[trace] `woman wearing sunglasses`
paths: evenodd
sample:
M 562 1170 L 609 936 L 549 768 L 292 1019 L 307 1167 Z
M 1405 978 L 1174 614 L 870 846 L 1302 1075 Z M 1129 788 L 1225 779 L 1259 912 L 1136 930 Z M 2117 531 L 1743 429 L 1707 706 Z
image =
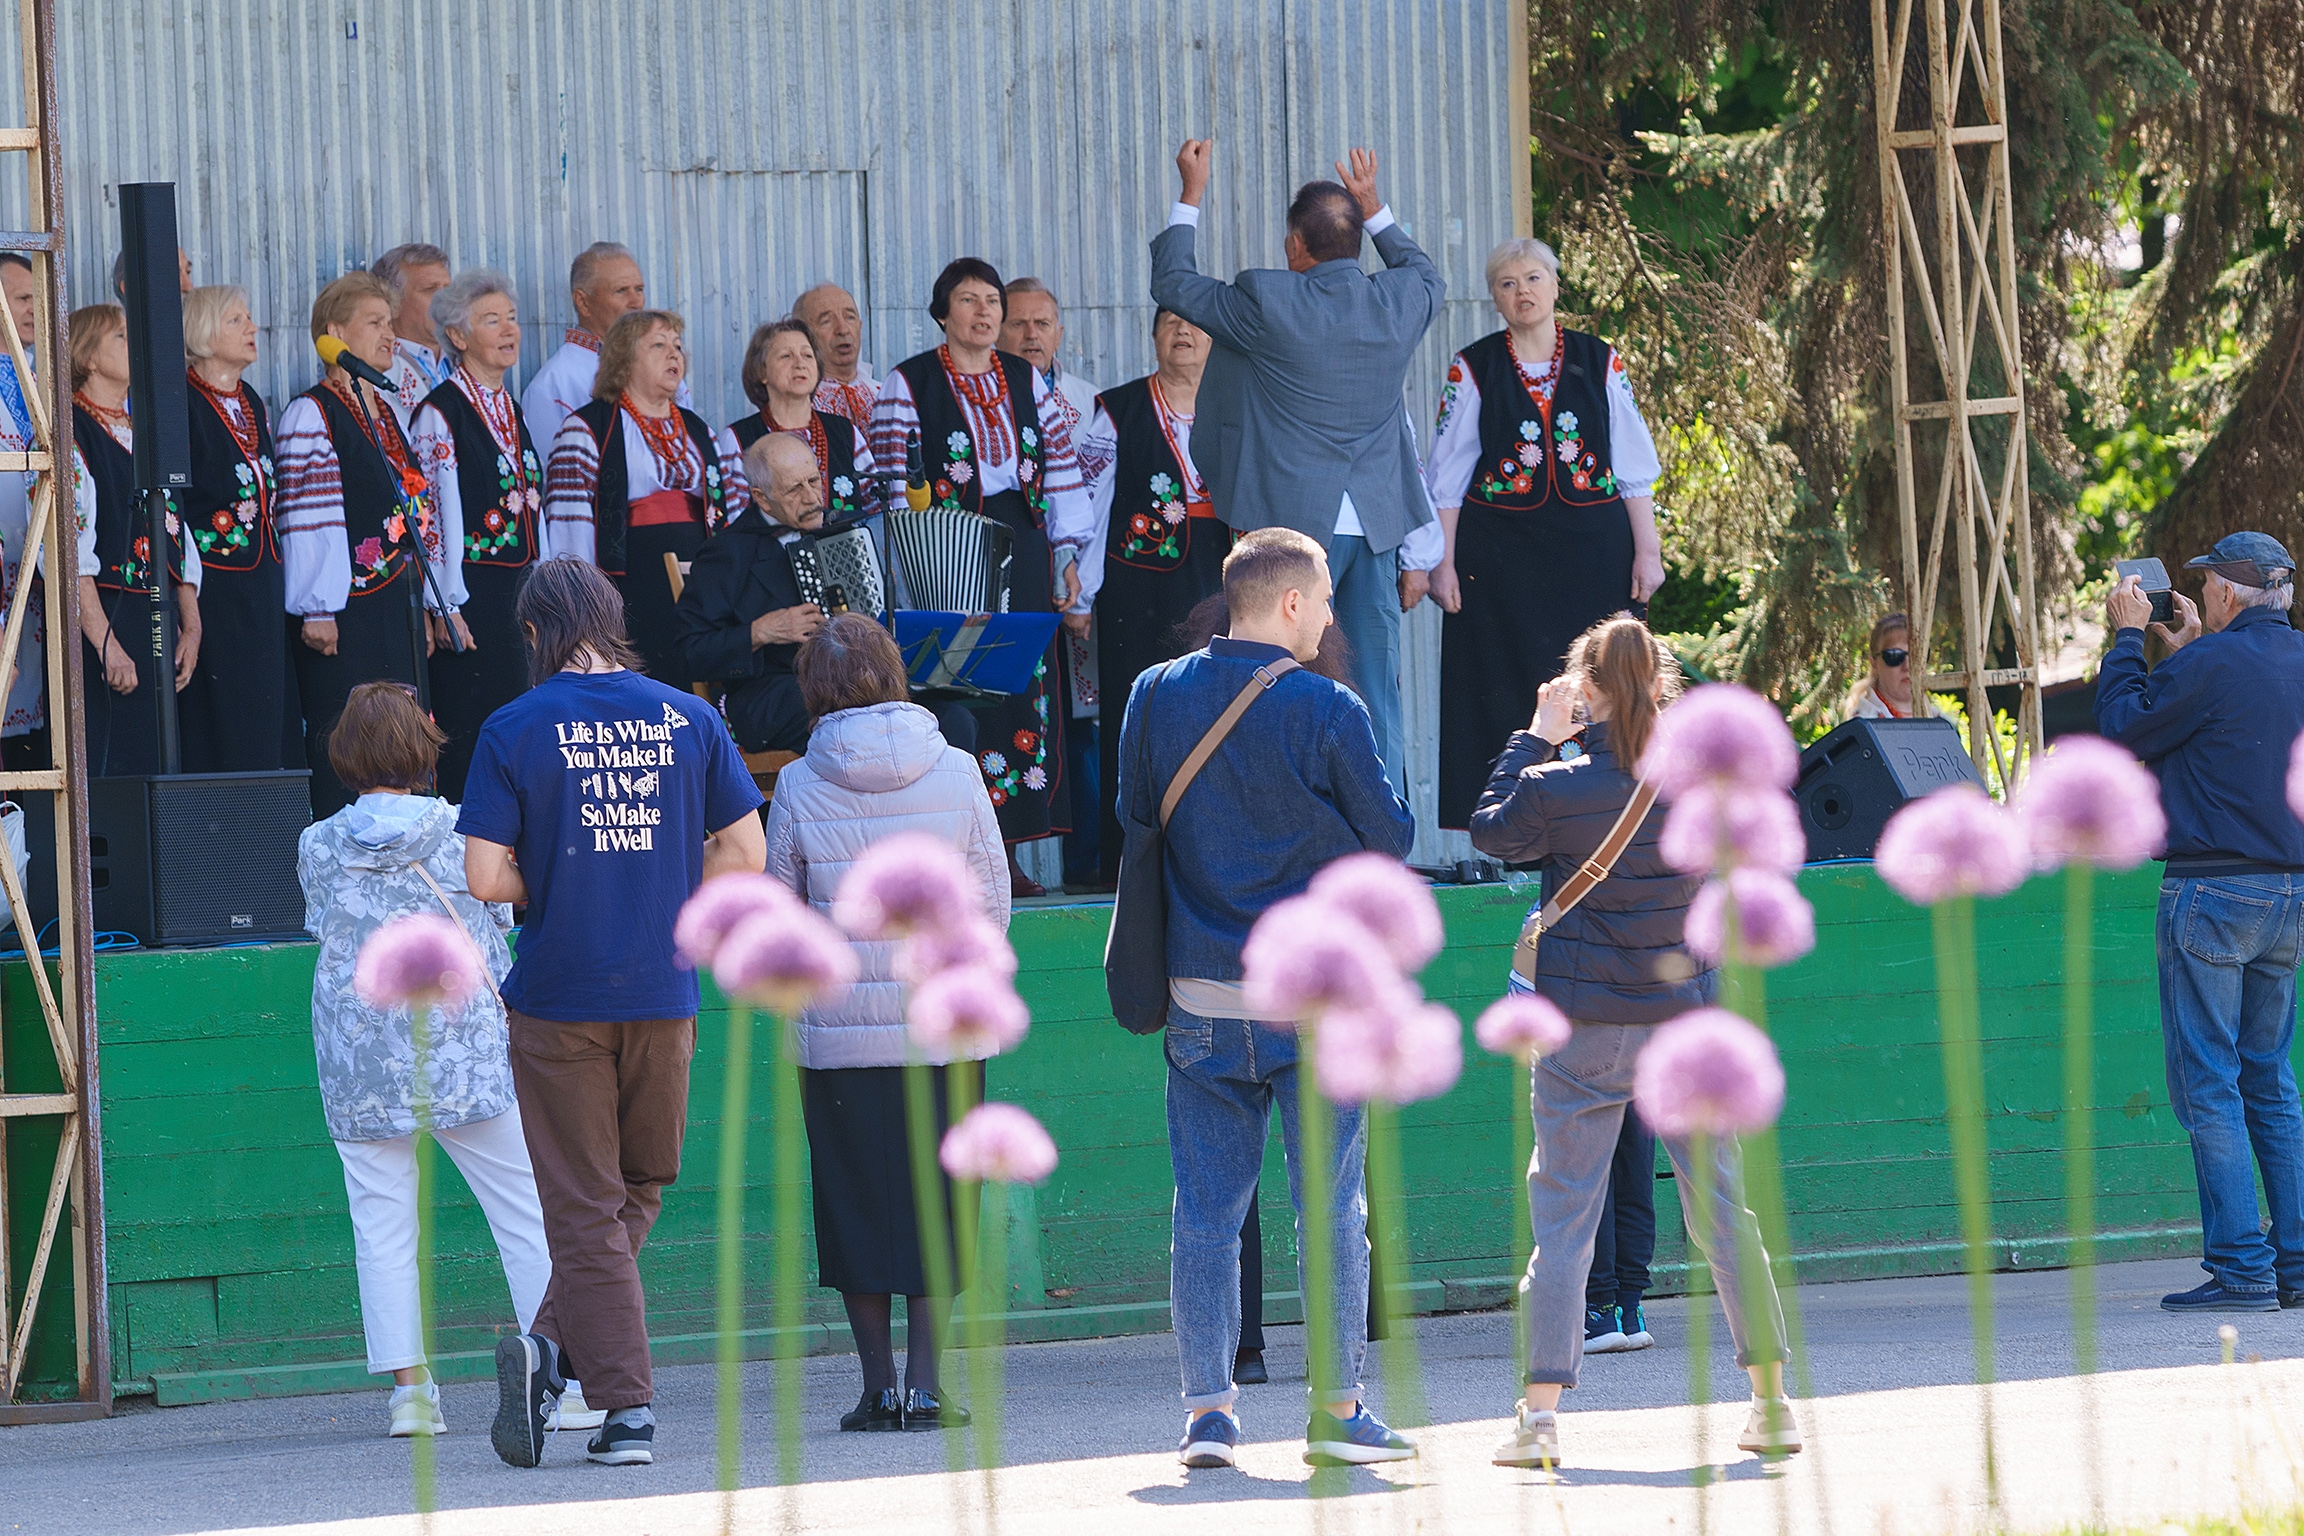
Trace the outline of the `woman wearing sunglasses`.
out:
M 1866 719 L 1932 717 L 1938 712 L 1930 697 L 1914 687 L 1909 646 L 1908 621 L 1903 612 L 1894 612 L 1881 617 L 1872 628 L 1868 650 L 1869 672 L 1858 679 L 1848 696 L 1843 713 L 1845 719 Z

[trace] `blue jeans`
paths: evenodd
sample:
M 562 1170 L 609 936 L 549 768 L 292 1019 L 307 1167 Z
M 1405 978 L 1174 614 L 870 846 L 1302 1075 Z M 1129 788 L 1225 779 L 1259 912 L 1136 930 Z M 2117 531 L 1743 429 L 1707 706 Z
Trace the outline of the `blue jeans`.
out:
M 2190 1136 L 2204 1227 L 2204 1268 L 2229 1290 L 2249 1292 L 2304 1288 L 2304 1115 L 2291 1062 L 2299 958 L 2304 952 L 2304 875 L 2247 875 L 2166 879 L 2161 883 L 2156 932 L 2166 1069 L 2173 1112 Z M 2269 1237 L 2260 1227 L 2255 1178 L 2260 1169 L 2271 1222 Z
M 1240 1333 L 1240 1228 L 1256 1192 L 1271 1109 L 1278 1106 L 1297 1232 L 1299 1292 L 1308 1295 L 1302 1258 L 1304 1224 L 1296 1037 L 1283 1029 L 1238 1020 L 1201 1018 L 1171 1004 L 1165 1036 L 1169 1133 L 1176 1185 L 1173 1213 L 1172 1317 L 1180 1355 L 1184 1404 L 1188 1409 L 1229 1408 L 1237 1396 L 1232 1370 Z M 1366 1126 L 1357 1106 L 1331 1106 L 1330 1227 L 1334 1273 L 1329 1295 L 1332 1354 L 1311 1382 L 1315 1403 L 1357 1396 L 1365 1347 L 1368 1265 L 1363 1177 Z
M 1349 645 L 1353 687 L 1369 711 L 1377 747 L 1394 793 L 1405 797 L 1404 741 L 1400 692 L 1400 626 L 1397 551 L 1374 552 L 1360 535 L 1333 537 L 1329 550 L 1335 620 Z

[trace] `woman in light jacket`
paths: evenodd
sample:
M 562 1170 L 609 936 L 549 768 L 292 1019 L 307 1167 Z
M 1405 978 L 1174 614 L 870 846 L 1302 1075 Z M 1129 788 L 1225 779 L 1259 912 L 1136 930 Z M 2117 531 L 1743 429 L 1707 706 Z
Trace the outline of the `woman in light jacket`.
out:
M 842 1430 L 933 1430 L 966 1422 L 966 1411 L 941 1401 L 937 1356 L 948 1318 L 931 1316 L 912 1176 L 902 1075 L 907 1053 L 904 988 L 895 975 L 893 943 L 856 942 L 860 979 L 836 1004 L 804 1013 L 798 1025 L 798 1058 L 811 1158 L 820 1283 L 841 1292 L 862 1365 L 864 1392 L 857 1408 L 841 1419 Z M 971 754 L 947 744 L 931 711 L 910 702 L 902 656 L 886 630 L 861 615 L 838 615 L 798 652 L 794 670 L 813 725 L 806 755 L 780 773 L 767 819 L 768 872 L 827 914 L 848 866 L 877 839 L 902 831 L 945 838 L 964 855 L 980 889 L 983 915 L 1004 930 L 1009 920 L 1009 878 L 999 823 Z M 907 1298 L 908 1342 L 905 1390 L 899 1392 L 891 1337 L 895 1295 Z M 939 1137 L 945 1127 L 944 1062 L 931 1056 Z

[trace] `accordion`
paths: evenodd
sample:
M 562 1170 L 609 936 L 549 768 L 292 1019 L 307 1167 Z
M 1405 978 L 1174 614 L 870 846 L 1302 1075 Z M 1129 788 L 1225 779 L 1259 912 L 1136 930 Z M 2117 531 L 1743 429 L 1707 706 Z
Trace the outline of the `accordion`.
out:
M 845 610 L 876 618 L 888 609 L 878 553 L 870 532 L 861 524 L 847 524 L 818 531 L 794 530 L 781 535 L 802 600 L 831 612 Z
M 1008 610 L 1013 534 L 1007 526 L 994 519 L 953 508 L 930 508 L 922 510 L 892 510 L 885 515 L 892 562 L 901 575 L 910 608 L 966 615 L 1002 613 Z

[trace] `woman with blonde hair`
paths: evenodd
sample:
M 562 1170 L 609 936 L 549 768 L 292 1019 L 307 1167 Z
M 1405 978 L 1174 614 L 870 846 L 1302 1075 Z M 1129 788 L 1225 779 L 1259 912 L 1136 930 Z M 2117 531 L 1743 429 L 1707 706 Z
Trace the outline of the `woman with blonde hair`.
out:
M 1884 615 L 1872 626 L 1867 645 L 1868 671 L 1853 684 L 1843 707 L 1843 720 L 1864 719 L 1934 717 L 1939 710 L 1927 693 L 1915 686 L 1907 616 L 1901 611 Z
M 1498 1465 L 1530 1467 L 1562 1462 L 1555 1414 L 1562 1389 L 1576 1384 L 1584 1351 L 1587 1284 L 1601 1213 L 1640 1052 L 1658 1025 L 1712 1000 L 1717 974 L 1684 946 L 1684 918 L 1703 880 L 1666 864 L 1658 848 L 1666 807 L 1653 805 L 1606 876 L 1541 936 L 1532 982 L 1514 971 L 1509 987 L 1548 999 L 1575 1025 L 1569 1045 L 1536 1061 L 1531 1074 L 1536 1146 L 1526 1175 L 1535 1242 L 1522 1284 L 1529 1319 L 1525 1388 L 1512 1435 L 1492 1457 Z M 1509 739 L 1471 818 L 1471 840 L 1480 851 L 1510 863 L 1541 865 L 1544 900 L 1593 857 L 1635 794 L 1637 766 L 1660 713 L 1678 693 L 1679 675 L 1671 654 L 1639 620 L 1621 616 L 1589 628 L 1570 648 L 1568 671 L 1541 686 L 1534 720 Z M 1755 1410 L 1738 1445 L 1771 1455 L 1797 1451 L 1801 1444 L 1783 1395 L 1784 1325 L 1754 1217 L 1742 1204 L 1734 1140 L 1720 1137 L 1710 1151 L 1709 1210 L 1689 1212 L 1690 1239 L 1707 1256 L 1739 1355 L 1752 1380 Z M 1680 1190 L 1693 1189 L 1688 1141 L 1664 1137 Z

